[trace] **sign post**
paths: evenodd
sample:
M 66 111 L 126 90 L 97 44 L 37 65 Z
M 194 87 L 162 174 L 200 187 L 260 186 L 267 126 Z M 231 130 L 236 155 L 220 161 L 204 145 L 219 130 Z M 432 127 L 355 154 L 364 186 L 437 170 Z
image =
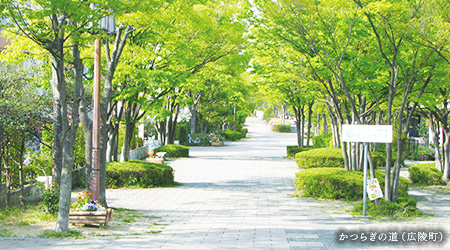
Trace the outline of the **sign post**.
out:
M 392 143 L 393 131 L 392 125 L 342 125 L 342 140 L 345 142 L 364 142 L 364 166 L 363 197 L 363 216 L 366 217 L 367 197 L 367 176 L 368 148 L 370 142 L 385 143 Z

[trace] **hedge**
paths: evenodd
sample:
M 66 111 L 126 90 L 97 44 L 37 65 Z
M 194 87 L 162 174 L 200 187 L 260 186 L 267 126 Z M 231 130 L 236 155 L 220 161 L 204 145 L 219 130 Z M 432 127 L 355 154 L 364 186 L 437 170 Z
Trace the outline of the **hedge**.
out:
M 226 140 L 233 141 L 238 141 L 244 137 L 244 132 L 239 131 L 235 131 L 228 129 L 227 128 L 224 132 L 225 138 Z
M 346 171 L 342 168 L 313 168 L 311 169 L 306 169 L 296 174 L 296 178 L 294 182 L 297 191 L 301 192 L 303 196 L 319 198 L 332 199 L 355 200 L 361 199 L 363 195 L 363 171 Z M 409 181 L 401 176 L 398 197 L 408 197 Z M 376 172 L 376 176 L 384 193 L 384 172 L 377 170 Z
M 173 169 L 171 167 L 164 164 L 152 163 L 143 161 L 133 160 L 134 161 L 121 162 L 111 162 L 106 165 L 106 188 L 141 187 L 139 188 L 160 187 L 173 186 L 175 182 L 174 181 Z
M 285 133 L 289 133 L 293 131 L 292 130 L 290 125 L 276 124 L 274 125 L 272 125 L 272 131 Z
M 435 163 L 420 163 L 422 164 L 418 164 L 411 166 L 408 170 L 408 171 L 410 175 L 410 179 L 413 184 L 424 185 L 445 185 L 445 181 L 442 180 L 443 174 L 435 167 Z
M 318 148 L 316 149 L 312 149 L 307 151 L 296 153 L 295 158 L 296 162 L 299 168 L 305 168 L 303 169 L 309 168 L 332 167 L 344 167 L 344 161 L 341 149 L 337 148 Z
M 189 147 L 181 145 L 171 144 L 167 144 L 169 145 L 163 145 L 155 149 L 154 150 L 155 153 L 160 152 L 164 152 L 168 153 L 166 155 L 167 158 L 172 158 L 189 157 Z
M 319 136 L 315 136 L 311 138 L 313 143 L 313 147 L 319 148 L 321 147 L 332 148 L 333 146 L 333 138 L 331 133 L 327 133 L 329 134 L 324 134 Z
M 295 157 L 295 156 L 297 153 L 307 151 L 313 149 L 313 147 L 300 147 L 296 145 L 288 145 L 287 147 L 286 145 L 287 155 L 289 157 Z

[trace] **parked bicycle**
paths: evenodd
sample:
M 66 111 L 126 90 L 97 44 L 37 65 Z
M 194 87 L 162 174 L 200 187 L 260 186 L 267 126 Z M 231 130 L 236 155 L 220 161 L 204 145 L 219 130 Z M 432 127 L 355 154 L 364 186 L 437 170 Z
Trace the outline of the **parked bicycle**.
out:
M 205 139 L 201 137 L 197 136 L 196 137 L 194 140 L 190 134 L 188 134 L 188 144 L 191 145 L 200 146 L 205 144 Z

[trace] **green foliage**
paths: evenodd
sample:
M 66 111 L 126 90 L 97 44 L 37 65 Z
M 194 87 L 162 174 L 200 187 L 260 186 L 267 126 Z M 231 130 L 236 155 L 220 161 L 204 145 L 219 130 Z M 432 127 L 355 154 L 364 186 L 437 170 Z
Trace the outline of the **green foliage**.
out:
M 264 119 L 267 123 L 268 122 L 272 119 L 275 118 L 279 118 L 277 117 L 279 116 L 274 113 L 272 108 L 268 108 L 264 110 L 263 117 L 263 121 Z
M 42 200 L 41 205 L 43 209 L 46 213 L 55 214 L 58 212 L 59 204 L 59 190 L 52 187 L 53 188 L 48 188 L 44 190 L 41 196 Z
M 442 180 L 443 174 L 435 167 L 435 163 L 423 163 L 421 164 L 417 164 L 409 168 L 408 171 L 410 175 L 410 179 L 413 184 L 424 185 L 445 185 L 445 181 Z
M 44 230 L 42 234 L 37 237 L 42 238 L 82 238 L 81 235 L 82 235 L 81 232 L 74 230 L 69 230 L 65 232 L 58 232 L 51 230 Z
M 227 128 L 224 132 L 225 138 L 226 140 L 233 141 L 238 141 L 243 138 L 243 133 L 239 131 L 235 131 L 228 129 Z
M 386 158 L 385 153 L 381 152 L 373 151 L 374 152 L 370 152 L 370 153 L 372 157 L 374 162 L 374 166 L 375 168 L 380 167 L 385 167 L 386 165 Z
M 187 143 L 188 141 L 188 135 L 190 132 L 190 124 L 189 122 L 182 121 L 177 123 L 176 131 L 177 129 L 176 136 L 177 140 L 179 140 L 179 143 L 183 145 Z
M 417 216 L 421 214 L 417 207 L 417 201 L 411 197 L 407 196 L 399 197 L 396 203 L 392 202 L 388 202 L 383 199 L 379 199 L 379 205 L 375 205 L 375 201 L 371 201 L 367 202 L 366 212 L 367 216 L 380 217 L 408 218 Z M 354 207 L 353 212 L 359 214 L 363 214 L 363 202 L 361 201 Z
M 296 174 L 296 178 L 294 184 L 297 190 L 301 192 L 303 196 L 329 199 L 333 199 L 356 200 L 362 198 L 363 185 L 362 176 L 362 172 L 356 171 L 346 171 L 342 168 L 336 168 L 320 168 L 306 169 Z
M 106 171 L 106 187 L 109 188 L 135 187 L 144 188 L 174 186 L 174 180 L 173 169 L 165 164 L 151 163 L 143 161 L 134 160 L 121 163 L 119 162 L 111 162 L 107 164 Z
M 298 153 L 295 156 L 296 163 L 299 168 L 312 168 L 335 167 L 344 167 L 344 161 L 341 149 L 337 148 L 319 148 L 317 149 L 313 149 L 306 151 Z
M 317 136 L 312 137 L 313 146 L 318 148 L 321 147 L 329 148 L 333 147 L 333 138 L 331 133 L 327 133 L 329 134 L 325 134 Z
M 169 144 L 167 145 L 163 145 L 159 147 L 154 150 L 155 153 L 160 152 L 164 152 L 168 153 L 166 155 L 167 158 L 172 158 L 189 157 L 189 147 L 181 145 Z
M 48 176 L 52 175 L 52 159 L 51 152 L 42 150 L 38 153 L 31 156 L 31 163 L 29 166 L 34 169 L 33 170 L 36 174 L 38 176 Z
M 292 126 L 288 125 L 277 124 L 272 126 L 272 131 L 279 132 L 287 133 L 291 133 L 292 131 L 291 127 Z
M 310 169 L 305 169 L 296 174 L 296 178 L 294 182 L 296 189 L 305 196 L 319 198 L 333 199 L 356 200 L 361 199 L 363 195 L 363 171 L 346 171 L 342 168 L 312 168 Z M 400 182 L 398 194 L 398 200 L 401 201 L 408 197 L 409 181 L 404 178 L 400 178 Z M 380 184 L 381 189 L 384 190 L 385 181 L 384 180 L 384 172 L 377 170 L 375 174 Z
M 300 152 L 307 151 L 313 149 L 313 147 L 299 147 L 296 145 L 288 145 L 287 147 L 286 145 L 287 151 L 287 156 L 290 157 L 295 157 L 296 154 Z

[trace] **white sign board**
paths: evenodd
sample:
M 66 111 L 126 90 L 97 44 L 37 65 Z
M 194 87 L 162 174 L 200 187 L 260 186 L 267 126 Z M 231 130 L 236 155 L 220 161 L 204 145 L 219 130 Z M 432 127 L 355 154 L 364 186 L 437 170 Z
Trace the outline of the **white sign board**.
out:
M 367 180 L 367 193 L 369 197 L 370 200 L 373 200 L 378 199 L 383 197 L 383 194 L 378 181 L 377 179 Z
M 388 143 L 392 143 L 393 129 L 392 125 L 342 125 L 342 140 L 346 142 L 369 142 Z

